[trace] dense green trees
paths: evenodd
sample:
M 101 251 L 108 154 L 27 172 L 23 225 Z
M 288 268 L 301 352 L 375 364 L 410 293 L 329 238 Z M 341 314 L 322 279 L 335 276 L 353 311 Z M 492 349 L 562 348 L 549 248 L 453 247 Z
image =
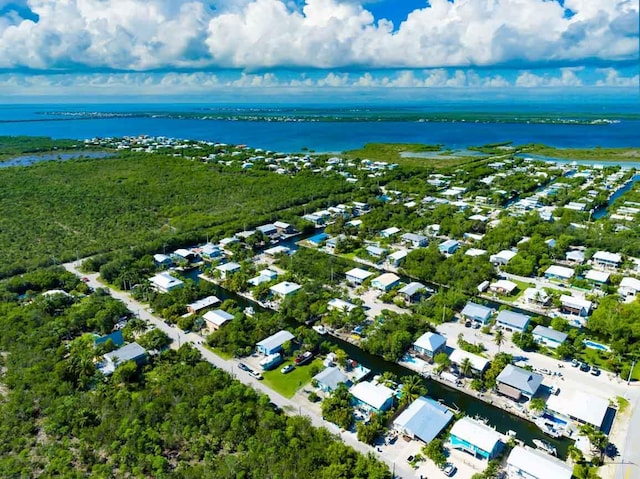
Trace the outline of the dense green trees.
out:
M 321 406 L 323 418 L 339 426 L 344 429 L 350 429 L 353 423 L 353 409 L 351 405 L 351 396 L 345 384 L 341 383 L 336 390 L 331 393 L 330 396 L 324 399 Z
M 398 361 L 417 338 L 427 330 L 433 329 L 432 325 L 418 315 L 399 314 L 388 310 L 384 310 L 382 316 L 376 322 L 365 328 L 366 338 L 361 344 L 362 348 L 371 353 L 381 356 L 390 361 Z

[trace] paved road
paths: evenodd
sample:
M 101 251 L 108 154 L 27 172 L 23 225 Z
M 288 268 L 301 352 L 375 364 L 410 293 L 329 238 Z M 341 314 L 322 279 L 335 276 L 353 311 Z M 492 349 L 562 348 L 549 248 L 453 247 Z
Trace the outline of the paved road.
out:
M 145 305 L 132 298 L 129 294 L 114 289 L 98 281 L 98 273 L 86 274 L 78 271 L 79 261 L 64 264 L 65 269 L 79 276 L 88 278 L 88 285 L 94 288 L 108 288 L 113 297 L 123 302 L 128 309 L 167 334 L 177 346 L 188 342 L 201 353 L 203 358 L 219 369 L 225 370 L 240 381 L 269 396 L 272 402 L 289 414 L 302 414 L 308 417 L 315 427 L 324 427 L 334 434 L 340 437 L 343 442 L 364 455 L 372 453 L 394 470 L 397 478 L 408 479 L 417 477 L 415 471 L 406 464 L 396 462 L 379 454 L 376 449 L 357 440 L 354 434 L 342 431 L 334 424 L 323 420 L 319 415 L 308 409 L 304 403 L 297 403 L 272 390 L 259 381 L 252 377 L 245 371 L 238 369 L 236 361 L 223 359 L 201 345 L 202 338 L 194 333 L 184 334 L 179 329 L 170 326 L 149 312 Z

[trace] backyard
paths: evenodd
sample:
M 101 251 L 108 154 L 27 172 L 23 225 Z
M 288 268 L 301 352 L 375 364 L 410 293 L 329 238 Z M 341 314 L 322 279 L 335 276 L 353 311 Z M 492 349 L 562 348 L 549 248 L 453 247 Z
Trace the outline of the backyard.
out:
M 311 381 L 312 377 L 312 371 L 318 371 L 322 369 L 322 359 L 315 359 L 314 361 L 302 366 L 297 366 L 290 372 L 285 374 L 281 373 L 280 369 L 285 366 L 294 362 L 289 360 L 282 363 L 272 370 L 262 372 L 264 379 L 264 383 L 272 389 L 284 396 L 288 398 L 293 397 L 297 390 Z

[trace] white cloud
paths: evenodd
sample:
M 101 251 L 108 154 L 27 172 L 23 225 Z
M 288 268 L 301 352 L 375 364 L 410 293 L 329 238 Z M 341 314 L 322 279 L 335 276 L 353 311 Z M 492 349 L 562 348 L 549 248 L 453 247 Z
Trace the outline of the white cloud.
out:
M 77 70 L 83 67 L 140 71 L 163 68 L 238 68 L 248 70 L 290 67 L 330 69 L 335 68 L 430 68 L 552 63 L 561 66 L 565 62 L 609 62 L 638 58 L 638 2 L 633 0 L 565 0 L 564 5 L 575 13 L 568 17 L 559 2 L 544 0 L 430 0 L 430 7 L 414 10 L 395 30 L 389 21 L 375 19 L 366 8 L 366 2 L 353 0 L 308 0 L 300 9 L 283 0 L 219 0 L 212 6 L 209 0 L 27 0 L 27 5 L 39 18 L 39 22 L 19 18 L 13 13 L 0 17 L 0 68 L 19 68 Z
M 640 88 L 640 75 L 636 75 L 631 77 L 622 77 L 617 70 L 610 68 L 598 69 L 597 71 L 605 77 L 596 81 L 596 86 L 621 87 L 631 87 Z

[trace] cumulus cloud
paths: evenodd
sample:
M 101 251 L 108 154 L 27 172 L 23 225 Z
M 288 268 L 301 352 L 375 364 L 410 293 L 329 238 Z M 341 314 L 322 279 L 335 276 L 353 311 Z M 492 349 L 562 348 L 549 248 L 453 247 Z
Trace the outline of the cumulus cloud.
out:
M 159 69 L 204 69 L 233 68 L 251 70 L 297 67 L 318 69 L 423 68 L 542 64 L 557 65 L 596 62 L 603 64 L 638 59 L 638 3 L 633 0 L 567 0 L 563 2 L 544 0 L 431 0 L 427 7 L 413 10 L 399 26 L 372 16 L 363 0 L 307 0 L 301 5 L 283 0 L 55 0 L 20 0 L 21 9 L 13 9 L 0 16 L 0 69 L 78 70 L 82 68 L 141 71 Z M 27 9 L 32 15 L 20 14 Z

